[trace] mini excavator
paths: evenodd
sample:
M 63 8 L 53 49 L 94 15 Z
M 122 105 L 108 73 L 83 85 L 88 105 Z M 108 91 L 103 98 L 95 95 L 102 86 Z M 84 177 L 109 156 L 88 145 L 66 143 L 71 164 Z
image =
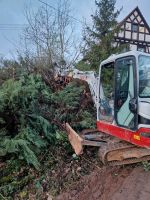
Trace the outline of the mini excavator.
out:
M 66 129 L 69 140 L 76 154 L 79 155 L 83 153 L 84 146 L 95 146 L 99 147 L 99 155 L 102 162 L 108 165 L 122 165 L 140 162 L 150 160 L 150 54 L 136 51 L 130 51 L 125 53 L 110 56 L 107 60 L 103 61 L 100 66 L 98 79 L 95 93 L 96 95 L 95 102 L 97 113 L 97 129 L 95 130 L 84 131 L 80 133 L 75 132 L 70 125 L 66 122 Z

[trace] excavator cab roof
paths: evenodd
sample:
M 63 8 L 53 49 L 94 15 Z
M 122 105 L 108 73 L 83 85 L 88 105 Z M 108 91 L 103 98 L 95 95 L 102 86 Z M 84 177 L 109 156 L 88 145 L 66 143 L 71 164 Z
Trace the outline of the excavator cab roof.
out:
M 131 56 L 135 56 L 136 58 L 140 55 L 143 55 L 150 56 L 150 54 L 138 51 L 137 51 L 133 50 L 135 51 L 131 51 L 119 54 L 113 54 L 105 60 L 101 62 L 101 66 L 102 65 L 112 62 L 116 62 L 114 61 L 117 60 L 119 58 Z

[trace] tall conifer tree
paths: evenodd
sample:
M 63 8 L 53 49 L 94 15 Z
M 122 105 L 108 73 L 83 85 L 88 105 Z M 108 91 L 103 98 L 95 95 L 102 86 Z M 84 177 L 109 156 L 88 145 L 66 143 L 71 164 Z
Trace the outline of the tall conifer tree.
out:
M 86 44 L 86 48 L 84 52 L 84 59 L 90 62 L 91 68 L 94 69 L 98 69 L 100 62 L 105 59 L 112 54 L 120 51 L 120 47 L 116 47 L 114 44 L 114 33 L 118 31 L 117 24 L 117 18 L 120 13 L 121 9 L 120 10 L 116 10 L 115 8 L 116 0 L 101 0 L 97 1 L 95 0 L 96 7 L 97 7 L 96 11 L 94 15 L 91 15 L 93 23 L 93 27 L 86 26 L 84 30 L 84 39 Z

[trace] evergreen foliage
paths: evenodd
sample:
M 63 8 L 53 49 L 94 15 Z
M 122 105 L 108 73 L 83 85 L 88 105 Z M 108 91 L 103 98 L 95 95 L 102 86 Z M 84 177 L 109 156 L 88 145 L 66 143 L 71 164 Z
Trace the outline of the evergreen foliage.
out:
M 83 81 L 75 80 L 77 81 L 72 82 L 65 87 L 64 90 L 58 92 L 52 97 L 54 102 L 55 102 L 57 108 L 54 119 L 57 121 L 65 122 L 69 122 L 72 126 L 74 128 L 77 130 L 81 130 L 85 128 L 85 121 L 87 122 L 86 124 L 86 128 L 94 128 L 95 126 L 95 117 L 96 111 L 94 110 L 94 106 L 92 100 L 91 102 L 91 97 L 89 98 L 85 92 L 86 90 L 87 92 L 87 83 L 81 82 Z
M 84 40 L 86 44 L 86 49 L 84 53 L 84 59 L 89 61 L 91 65 L 91 68 L 94 69 L 98 70 L 99 65 L 101 61 L 105 59 L 109 56 L 114 53 L 120 52 L 122 48 L 123 47 L 116 47 L 114 44 L 114 34 L 119 31 L 117 27 L 117 18 L 120 13 L 121 10 L 116 10 L 115 8 L 116 0 L 100 0 L 95 2 L 97 8 L 95 14 L 96 15 L 91 15 L 93 23 L 93 27 L 91 28 L 88 26 L 85 27 L 84 34 Z
M 38 169 L 39 165 L 36 154 L 39 150 L 47 145 L 47 140 L 52 140 L 53 135 L 51 133 L 51 127 L 50 123 L 46 120 L 42 114 L 42 106 L 40 106 L 40 101 L 42 100 L 44 105 L 45 101 L 50 100 L 50 96 L 51 92 L 49 88 L 41 81 L 41 77 L 36 75 L 26 76 L 22 77 L 19 81 L 15 81 L 11 79 L 5 82 L 0 88 L 0 117 L 1 121 L 0 126 L 0 156 L 5 156 L 10 154 L 10 156 L 16 156 L 20 159 L 23 159 L 27 161 L 27 163 L 32 164 Z
M 63 127 L 62 125 L 66 122 L 72 123 L 74 127 L 80 130 L 86 126 L 90 128 L 95 125 L 95 117 L 85 110 L 93 109 L 93 104 L 87 108 L 86 107 L 82 108 L 81 103 L 82 105 L 83 98 L 86 98 L 84 93 L 85 85 L 81 86 L 81 83 L 75 81 L 67 85 L 63 90 L 54 92 L 51 87 L 47 86 L 40 75 L 31 74 L 22 76 L 19 80 L 10 79 L 4 82 L 0 88 L 0 156 L 6 159 L 11 157 L 11 158 L 23 160 L 30 164 L 34 165 L 37 170 L 39 167 L 38 155 L 43 151 L 50 145 L 59 144 L 58 139 L 58 134 Z
M 85 62 L 84 60 L 80 60 L 76 65 L 76 68 L 81 71 L 90 71 L 91 70 L 91 66 L 90 63 Z

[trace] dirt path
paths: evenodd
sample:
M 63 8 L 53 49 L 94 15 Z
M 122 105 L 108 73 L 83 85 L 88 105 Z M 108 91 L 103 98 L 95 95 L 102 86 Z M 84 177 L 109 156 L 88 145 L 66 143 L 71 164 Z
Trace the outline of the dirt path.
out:
M 142 167 L 134 168 L 129 167 L 123 168 L 116 168 L 112 167 L 114 168 L 104 168 L 101 170 L 96 171 L 92 173 L 92 174 L 88 176 L 83 178 L 84 179 L 74 186 L 73 186 L 71 191 L 66 193 L 62 194 L 55 199 L 58 200 L 149 200 L 150 198 L 150 172 L 145 172 Z
M 123 183 L 120 187 L 118 191 L 113 195 L 112 200 L 132 200 L 150 200 L 150 172 L 146 172 L 141 168 L 135 168 L 130 175 L 125 179 Z

